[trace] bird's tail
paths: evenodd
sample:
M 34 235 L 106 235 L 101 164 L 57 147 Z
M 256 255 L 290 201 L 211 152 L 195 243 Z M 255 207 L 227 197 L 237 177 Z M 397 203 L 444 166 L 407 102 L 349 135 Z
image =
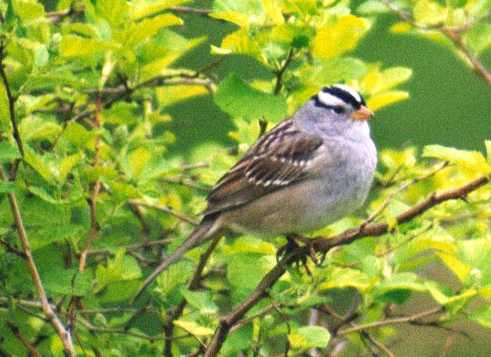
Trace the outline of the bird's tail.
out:
M 138 291 L 133 300 L 136 301 L 140 297 L 143 292 L 158 276 L 162 272 L 168 267 L 178 261 L 185 253 L 207 240 L 213 236 L 213 232 L 209 232 L 215 222 L 215 218 L 205 218 L 192 232 L 188 237 L 173 253 L 166 257 L 154 271 L 147 277 L 138 290 Z

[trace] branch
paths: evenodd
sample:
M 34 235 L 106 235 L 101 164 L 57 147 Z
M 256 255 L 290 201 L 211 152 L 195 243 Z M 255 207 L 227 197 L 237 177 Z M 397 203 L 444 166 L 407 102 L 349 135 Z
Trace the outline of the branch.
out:
M 16 255 L 21 258 L 24 259 L 26 258 L 25 254 L 14 246 L 8 242 L 2 239 L 0 239 L 0 245 L 4 246 L 4 247 L 6 251 Z
M 21 333 L 19 328 L 12 322 L 11 321 L 7 321 L 6 323 L 9 328 L 14 335 L 24 346 L 29 352 L 32 356 L 37 357 L 42 357 L 42 356 L 33 344 Z
M 396 324 L 407 323 L 417 321 L 425 317 L 443 312 L 445 310 L 440 306 L 435 308 L 408 316 L 399 317 L 386 319 L 369 323 L 358 325 L 338 331 L 337 336 L 347 335 L 351 333 L 369 329 L 380 327 L 392 324 Z
M 127 251 L 134 251 L 154 246 L 161 246 L 166 245 L 172 242 L 173 240 L 174 239 L 166 238 L 168 239 L 152 240 L 151 240 L 138 244 L 123 245 L 118 247 L 125 249 Z M 95 255 L 100 254 L 107 255 L 114 254 L 114 252 L 110 250 L 106 249 L 97 249 L 92 250 L 88 250 L 87 255 Z
M 415 217 L 420 215 L 436 205 L 449 200 L 462 199 L 471 192 L 488 183 L 489 178 L 482 176 L 458 188 L 440 193 L 431 193 L 426 199 L 405 211 L 396 217 L 397 224 L 401 224 L 409 221 Z M 370 236 L 374 237 L 382 235 L 388 232 L 390 226 L 386 223 L 373 223 L 366 225 L 361 225 L 357 228 L 349 229 L 337 235 L 327 238 L 320 237 L 315 239 L 313 243 L 315 251 L 326 252 L 334 247 L 348 244 L 358 239 Z
M 98 231 L 97 214 L 97 197 L 99 193 L 101 186 L 101 182 L 97 179 L 96 182 L 92 185 L 92 189 L 90 194 L 90 198 L 88 199 L 90 211 L 90 228 L 85 247 L 82 251 L 80 255 L 79 262 L 79 272 L 83 272 L 85 269 L 87 256 L 90 249 L 93 241 L 96 239 Z M 100 128 L 101 103 L 100 95 L 98 95 L 96 99 L 96 109 L 94 119 L 94 125 L 96 129 Z M 93 167 L 95 168 L 99 165 L 100 137 L 97 133 L 95 140 L 95 150 Z
M 267 273 L 252 293 L 229 313 L 220 319 L 220 324 L 215 333 L 206 351 L 205 356 L 208 357 L 216 356 L 220 350 L 232 326 L 238 321 L 254 306 L 263 298 L 267 295 L 267 291 L 273 286 L 284 273 L 288 265 L 294 261 L 307 256 L 311 248 L 320 253 L 326 253 L 333 248 L 339 246 L 349 244 L 359 239 L 370 236 L 374 237 L 382 235 L 389 231 L 389 225 L 386 223 L 375 223 L 363 224 L 355 228 L 349 229 L 339 234 L 329 237 L 320 237 L 313 239 L 310 248 L 304 247 L 295 248 L 290 254 L 282 258 L 271 271 Z M 465 198 L 467 194 L 479 188 L 489 182 L 488 178 L 483 176 L 455 189 L 439 193 L 432 193 L 424 200 L 397 216 L 396 220 L 398 224 L 405 223 L 418 216 L 435 206 L 445 201 Z
M 448 28 L 443 28 L 439 30 L 448 37 L 467 59 L 471 64 L 475 72 L 485 80 L 490 87 L 491 85 L 491 74 L 474 54 L 470 50 L 466 45 L 463 40 L 461 35 L 458 31 Z
M 276 73 L 276 82 L 275 86 L 274 91 L 273 90 L 274 95 L 278 95 L 280 92 L 283 86 L 283 77 L 285 72 L 287 68 L 291 62 L 294 56 L 294 50 L 290 49 L 288 53 L 287 57 L 283 64 Z
M 447 27 L 442 24 L 433 25 L 429 26 L 420 24 L 406 11 L 400 8 L 390 0 L 381 0 L 385 5 L 401 19 L 409 23 L 416 28 L 424 31 L 433 30 L 437 30 L 453 42 L 456 47 L 470 63 L 473 69 L 480 77 L 484 79 L 489 86 L 491 86 L 491 74 L 474 54 L 470 50 L 464 42 L 460 33 L 467 30 L 477 22 L 488 17 L 490 14 L 489 12 L 482 16 L 458 28 Z
M 204 16 L 208 16 L 212 11 L 213 10 L 200 8 L 185 7 L 181 6 L 182 7 L 177 6 L 175 7 L 168 8 L 171 12 L 189 14 L 196 14 Z
M 12 94 L 8 79 L 5 70 L 3 61 L 5 57 L 5 45 L 3 41 L 0 44 L 0 76 L 7 95 L 9 111 L 9 117 L 12 128 L 14 140 L 15 140 L 19 151 L 22 157 L 24 157 L 24 148 L 22 140 L 18 129 L 15 110 L 15 102 L 16 100 Z M 12 167 L 12 174 L 11 176 L 15 178 L 16 173 L 18 165 L 20 161 L 18 158 L 14 163 Z
M 43 284 L 33 257 L 30 245 L 20 211 L 15 193 L 9 192 L 7 194 L 11 210 L 16 226 L 19 238 L 21 242 L 23 252 L 26 257 L 26 263 L 28 267 L 37 292 L 41 302 L 43 312 L 47 319 L 53 327 L 60 338 L 63 344 L 65 352 L 68 356 L 73 357 L 75 356 L 75 352 L 70 333 L 64 326 L 49 303 Z M 0 166 L 0 180 L 7 181 L 3 170 Z
M 130 204 L 143 207 L 152 208 L 169 214 L 177 218 L 182 221 L 190 224 L 194 226 L 198 226 L 199 222 L 193 218 L 187 216 L 181 213 L 176 212 L 169 208 L 169 207 L 162 205 L 154 204 L 137 200 L 130 200 Z
M 95 94 L 99 93 L 104 96 L 109 95 L 109 97 L 101 104 L 103 109 L 109 108 L 116 102 L 122 99 L 130 96 L 136 91 L 143 88 L 149 88 L 170 85 L 200 85 L 206 87 L 211 94 L 216 90 L 216 84 L 208 77 L 201 78 L 199 73 L 180 73 L 168 75 L 158 76 L 138 84 L 133 87 L 124 84 L 114 87 L 103 88 L 102 90 L 94 89 L 88 90 L 87 93 L 91 94 Z M 71 118 L 70 121 L 78 121 L 86 118 L 90 116 L 94 113 L 94 109 L 88 109 Z
M 172 341 L 174 330 L 174 320 L 179 319 L 183 312 L 187 304 L 187 300 L 183 299 L 176 308 L 170 312 L 168 316 L 168 320 L 164 328 L 166 339 L 164 346 L 164 357 L 172 357 Z M 203 272 L 210 257 L 212 253 L 218 244 L 221 238 L 222 237 L 218 236 L 212 241 L 206 251 L 201 255 L 197 266 L 189 284 L 188 287 L 189 290 L 196 290 L 199 286 L 201 282 Z

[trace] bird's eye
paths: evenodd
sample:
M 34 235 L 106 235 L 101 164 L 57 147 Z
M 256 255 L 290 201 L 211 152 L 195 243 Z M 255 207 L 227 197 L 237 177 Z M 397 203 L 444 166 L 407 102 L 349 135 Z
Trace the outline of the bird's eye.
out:
M 340 114 L 345 112 L 345 108 L 341 106 L 333 106 L 332 109 L 335 113 Z

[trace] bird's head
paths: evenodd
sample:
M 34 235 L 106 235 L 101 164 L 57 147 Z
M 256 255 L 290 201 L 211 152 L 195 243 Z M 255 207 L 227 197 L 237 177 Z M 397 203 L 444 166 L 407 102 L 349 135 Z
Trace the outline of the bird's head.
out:
M 330 111 L 330 116 L 336 119 L 344 120 L 367 121 L 373 116 L 373 112 L 369 110 L 364 99 L 360 93 L 354 89 L 344 84 L 336 84 L 331 86 L 322 88 L 312 99 L 314 102 L 315 106 L 323 108 Z

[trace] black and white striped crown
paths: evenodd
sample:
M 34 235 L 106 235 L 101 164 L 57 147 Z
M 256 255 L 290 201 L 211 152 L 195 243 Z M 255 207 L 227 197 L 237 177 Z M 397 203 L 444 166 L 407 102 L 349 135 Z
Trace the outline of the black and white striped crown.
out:
M 313 98 L 316 102 L 316 104 L 325 107 L 330 108 L 342 106 L 351 105 L 354 109 L 358 109 L 362 106 L 366 106 L 366 102 L 359 92 L 348 86 L 343 84 L 337 84 L 331 86 L 322 88 Z

